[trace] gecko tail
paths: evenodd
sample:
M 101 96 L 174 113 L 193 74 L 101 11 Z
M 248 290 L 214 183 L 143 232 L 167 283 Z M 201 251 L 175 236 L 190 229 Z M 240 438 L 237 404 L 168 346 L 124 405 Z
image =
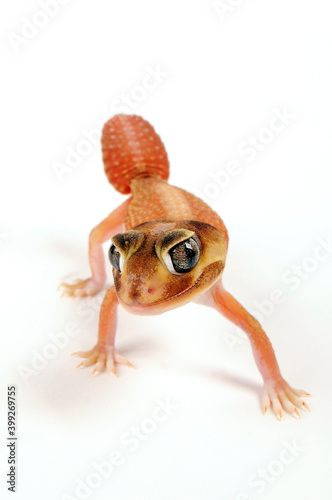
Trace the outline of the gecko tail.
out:
M 167 154 L 164 146 L 159 136 L 148 122 L 141 117 L 136 115 L 130 115 L 120 114 L 115 116 L 104 124 L 101 138 L 104 168 L 107 178 L 116 190 L 124 194 L 128 194 L 131 190 L 130 185 L 131 181 L 137 176 L 142 174 L 155 175 L 165 180 L 169 178 L 169 164 Z

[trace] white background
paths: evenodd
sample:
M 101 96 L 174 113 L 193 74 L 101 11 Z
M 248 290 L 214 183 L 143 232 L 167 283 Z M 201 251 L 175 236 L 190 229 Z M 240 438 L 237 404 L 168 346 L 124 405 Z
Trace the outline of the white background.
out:
M 6 441 L 6 384 L 17 384 L 18 454 L 17 500 L 80 498 L 126 500 L 185 500 L 312 499 L 329 500 L 332 494 L 331 371 L 331 253 L 320 250 L 321 261 L 315 257 L 319 242 L 331 237 L 331 87 L 331 2 L 246 0 L 223 2 L 232 6 L 224 15 L 209 1 L 69 1 L 46 19 L 37 1 L 2 3 L 1 180 L 1 439 L 0 446 L 1 472 L 8 472 Z M 170 182 L 193 191 L 207 192 L 213 173 L 220 174 L 232 159 L 238 162 L 239 170 L 222 189 L 216 185 L 210 203 L 224 219 L 231 238 L 224 280 L 226 287 L 252 312 L 263 302 L 267 312 L 262 322 L 274 346 L 284 376 L 292 386 L 310 391 L 311 414 L 301 412 L 300 422 L 288 415 L 280 423 L 272 413 L 263 418 L 260 405 L 262 383 L 248 343 L 237 329 L 214 311 L 193 304 L 158 317 L 136 317 L 121 311 L 116 346 L 138 369 L 118 367 L 118 380 L 105 374 L 91 379 L 91 368 L 75 372 L 76 359 L 68 357 L 71 352 L 92 347 L 96 340 L 99 304 L 103 295 L 82 302 L 59 297 L 55 289 L 61 280 L 88 277 L 87 240 L 89 230 L 125 199 L 108 184 L 104 175 L 99 144 L 95 146 L 59 179 L 54 170 L 55 162 L 65 164 L 68 148 L 77 148 L 84 135 L 112 116 L 124 93 L 132 97 L 130 112 L 140 114 L 153 124 L 166 145 L 171 164 Z M 238 148 L 268 127 L 276 108 L 292 114 L 290 122 L 256 153 L 252 162 Z M 77 492 L 79 481 L 99 481 L 93 464 L 103 463 L 116 449 L 122 454 L 121 464 L 94 489 Z M 154 424 L 150 420 L 158 405 L 157 400 L 170 401 L 173 406 L 164 422 Z M 159 69 L 163 76 L 153 90 L 141 90 L 148 68 Z M 67 345 L 55 351 L 53 359 L 41 361 L 44 352 L 50 352 L 51 335 L 61 334 Z M 143 425 L 142 440 L 130 445 L 122 440 Z M 267 303 L 274 289 L 282 290 L 283 303 L 268 307 Z M 11 498 L 1 474 L 1 498 Z M 64 333 L 73 321 L 77 329 L 75 338 Z M 26 19 L 45 26 L 28 31 Z M 303 277 L 294 281 L 294 266 L 300 266 Z M 39 358 L 39 368 L 23 378 L 22 370 L 35 368 Z M 20 39 L 25 28 L 31 39 Z

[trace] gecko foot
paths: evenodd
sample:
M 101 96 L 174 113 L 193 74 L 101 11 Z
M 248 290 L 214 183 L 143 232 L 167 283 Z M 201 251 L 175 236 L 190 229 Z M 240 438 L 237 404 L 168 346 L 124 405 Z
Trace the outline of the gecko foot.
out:
M 97 294 L 101 290 L 103 285 L 90 278 L 83 280 L 76 280 L 73 284 L 69 284 L 65 282 L 60 283 L 58 289 L 63 295 L 79 297 L 90 296 Z
M 300 419 L 300 415 L 297 408 L 306 409 L 304 410 L 310 411 L 309 407 L 302 400 L 303 397 L 311 395 L 303 390 L 294 389 L 288 385 L 286 381 L 282 379 L 265 382 L 264 386 L 262 402 L 263 404 L 264 414 L 266 414 L 272 405 L 273 410 L 280 420 L 283 418 L 283 410 L 284 410 L 293 415 L 295 418 Z
M 87 351 L 80 351 L 72 354 L 73 356 L 77 356 L 85 358 L 76 368 L 80 368 L 85 367 L 92 365 L 96 365 L 91 375 L 97 375 L 103 371 L 106 368 L 107 371 L 115 376 L 117 376 L 115 369 L 115 364 L 122 364 L 134 367 L 128 360 L 118 353 L 114 347 L 101 346 L 97 343 L 91 350 Z

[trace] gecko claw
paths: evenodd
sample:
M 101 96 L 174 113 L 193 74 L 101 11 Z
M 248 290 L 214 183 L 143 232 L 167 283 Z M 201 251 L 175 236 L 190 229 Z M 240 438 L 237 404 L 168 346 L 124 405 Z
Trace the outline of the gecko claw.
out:
M 75 368 L 80 368 L 89 366 L 95 364 L 94 370 L 92 372 L 91 376 L 95 376 L 101 373 L 106 368 L 109 373 L 116 377 L 118 376 L 115 369 L 115 364 L 121 364 L 130 366 L 134 367 L 128 360 L 118 353 L 114 347 L 101 346 L 97 344 L 93 349 L 86 351 L 79 351 L 72 354 L 74 356 L 79 356 L 85 359 Z
M 98 368 L 96 367 L 95 367 L 91 374 L 91 377 L 94 377 L 100 374 L 100 371 L 96 369 Z
M 95 295 L 102 289 L 102 285 L 91 278 L 83 280 L 80 279 L 76 280 L 71 284 L 64 282 L 60 283 L 57 289 L 61 293 L 60 297 L 67 296 L 71 296 L 75 298 L 82 297 L 91 296 Z
M 308 405 L 304 402 L 302 402 L 302 407 L 308 411 L 309 413 L 310 411 L 310 409 Z
M 282 420 L 283 416 L 283 409 L 296 418 L 300 420 L 300 415 L 297 408 L 304 409 L 310 411 L 308 406 L 300 399 L 309 394 L 304 391 L 291 388 L 284 379 L 280 378 L 281 379 L 266 382 L 264 386 L 262 402 L 263 402 L 264 414 L 266 414 L 269 408 L 272 407 L 279 420 Z

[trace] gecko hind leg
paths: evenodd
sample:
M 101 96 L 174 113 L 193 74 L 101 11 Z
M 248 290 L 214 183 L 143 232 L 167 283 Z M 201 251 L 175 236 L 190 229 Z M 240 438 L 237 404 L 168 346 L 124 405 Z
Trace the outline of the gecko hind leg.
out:
M 75 280 L 71 285 L 65 282 L 60 283 L 57 289 L 61 292 L 61 296 L 67 295 L 68 296 L 80 297 L 91 296 L 95 295 L 100 292 L 103 286 L 103 283 L 98 283 L 92 278 L 82 280 L 82 279 Z
M 89 279 L 77 280 L 71 284 L 64 282 L 61 283 L 58 288 L 63 295 L 79 297 L 91 296 L 96 294 L 101 291 L 106 281 L 105 265 L 102 244 L 109 240 L 116 232 L 122 228 L 124 217 L 128 209 L 130 203 L 130 199 L 128 199 L 112 212 L 99 224 L 90 232 L 89 239 L 89 261 L 92 275 Z

